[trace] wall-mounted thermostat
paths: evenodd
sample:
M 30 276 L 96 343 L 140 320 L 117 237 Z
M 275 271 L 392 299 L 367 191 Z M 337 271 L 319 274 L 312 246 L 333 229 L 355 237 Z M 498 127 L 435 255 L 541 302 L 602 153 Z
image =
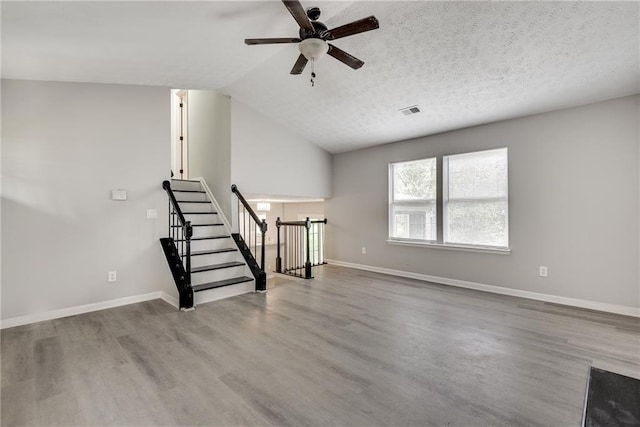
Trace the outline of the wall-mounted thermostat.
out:
M 115 190 L 111 190 L 111 198 L 112 200 L 123 201 L 127 200 L 127 191 L 123 189 L 113 189 Z

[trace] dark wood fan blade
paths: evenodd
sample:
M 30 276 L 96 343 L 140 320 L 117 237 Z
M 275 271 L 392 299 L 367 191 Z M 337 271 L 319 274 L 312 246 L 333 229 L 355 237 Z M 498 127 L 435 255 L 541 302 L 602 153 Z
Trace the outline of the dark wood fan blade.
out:
M 302 73 L 308 61 L 304 55 L 300 54 L 290 73 L 290 74 L 297 75 Z
M 342 50 L 330 44 L 329 43 L 329 48 L 327 53 L 331 56 L 347 65 L 354 69 L 358 69 L 364 65 L 364 62 Z
M 306 12 L 301 4 L 298 0 L 282 0 L 285 6 L 289 11 L 300 27 L 313 32 L 314 29 L 308 17 L 307 16 Z
M 250 45 L 272 44 L 287 43 L 297 43 L 302 40 L 298 38 L 259 38 L 257 39 L 245 39 L 245 44 Z
M 333 40 L 356 34 L 380 28 L 379 27 L 379 23 L 375 16 L 369 16 L 369 17 L 358 20 L 333 29 L 330 29 L 327 34 L 329 34 L 324 38 L 327 40 Z

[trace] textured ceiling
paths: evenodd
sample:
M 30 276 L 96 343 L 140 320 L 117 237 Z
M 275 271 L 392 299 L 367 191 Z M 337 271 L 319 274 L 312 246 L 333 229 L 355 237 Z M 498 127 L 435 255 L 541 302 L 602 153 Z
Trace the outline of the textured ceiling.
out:
M 179 88 L 216 89 L 237 99 L 329 151 L 334 153 L 511 118 L 640 93 L 639 2 L 546 2 L 302 1 L 305 7 L 319 5 L 323 13 L 320 20 L 333 27 L 373 14 L 380 20 L 380 29 L 335 41 L 334 44 L 366 62 L 357 72 L 327 56 L 316 64 L 316 87 L 309 86 L 309 66 L 301 76 L 288 75 L 298 54 L 297 45 L 244 46 L 244 37 L 294 37 L 298 27 L 280 1 L 242 2 L 2 2 L 2 7 L 2 77 L 7 78 L 157 85 Z M 400 108 L 417 104 L 423 112 L 407 117 L 398 112 Z

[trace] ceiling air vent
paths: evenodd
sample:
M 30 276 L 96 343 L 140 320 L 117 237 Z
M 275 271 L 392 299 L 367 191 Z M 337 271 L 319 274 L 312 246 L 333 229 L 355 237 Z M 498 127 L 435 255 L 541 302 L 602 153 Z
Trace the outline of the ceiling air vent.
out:
M 413 105 L 415 106 L 411 106 L 400 109 L 399 111 L 405 115 L 406 116 L 408 116 L 419 113 L 421 111 L 417 105 Z

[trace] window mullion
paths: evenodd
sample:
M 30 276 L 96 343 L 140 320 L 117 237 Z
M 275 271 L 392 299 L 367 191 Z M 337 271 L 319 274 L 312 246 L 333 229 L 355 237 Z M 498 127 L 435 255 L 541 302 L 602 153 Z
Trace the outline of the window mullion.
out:
M 436 241 L 441 244 L 444 240 L 444 209 L 443 196 L 445 191 L 444 184 L 443 157 L 439 155 L 436 159 L 436 214 L 437 234 Z

